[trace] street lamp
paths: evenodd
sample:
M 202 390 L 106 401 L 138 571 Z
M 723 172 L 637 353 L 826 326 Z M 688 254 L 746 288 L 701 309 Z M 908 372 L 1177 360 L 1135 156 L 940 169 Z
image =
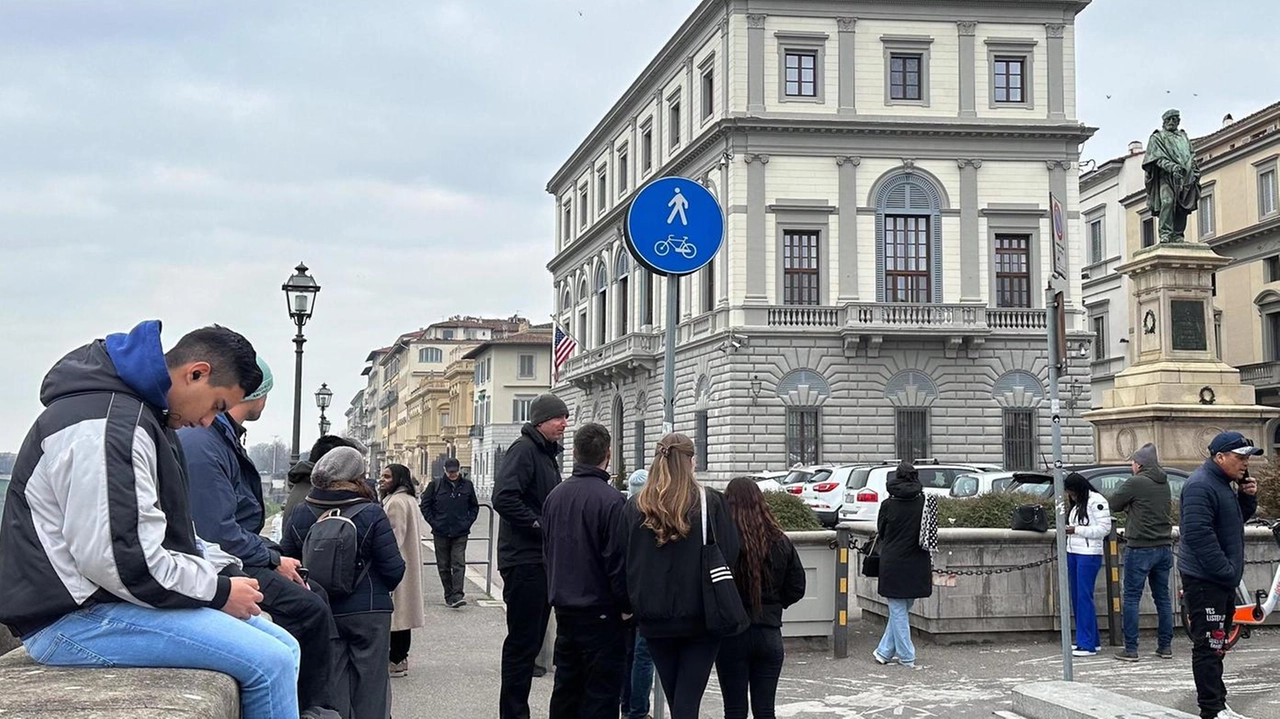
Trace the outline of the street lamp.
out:
M 313 277 L 307 274 L 308 268 L 302 262 L 295 268 L 295 272 L 282 287 L 287 299 L 287 308 L 290 316 L 298 329 L 294 339 L 296 356 L 295 373 L 295 390 L 293 420 L 293 431 L 291 453 L 291 464 L 296 463 L 300 456 L 301 391 L 303 348 L 306 340 L 302 332 L 303 327 L 310 318 L 313 312 L 316 293 L 320 292 L 320 287 Z
M 321 436 L 327 435 L 331 426 L 325 415 L 325 411 L 330 405 L 333 392 L 327 387 L 327 383 L 322 383 L 321 388 L 315 392 L 316 405 L 320 410 L 320 417 L 319 424 Z

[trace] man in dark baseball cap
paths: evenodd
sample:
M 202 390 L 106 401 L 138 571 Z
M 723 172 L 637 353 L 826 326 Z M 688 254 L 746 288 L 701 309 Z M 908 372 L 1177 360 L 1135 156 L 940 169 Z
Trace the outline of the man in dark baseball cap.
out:
M 1226 650 L 1225 637 L 1230 633 L 1235 603 L 1235 591 L 1244 574 L 1244 525 L 1257 510 L 1257 483 L 1248 476 L 1248 459 L 1264 452 L 1237 431 L 1223 431 L 1208 445 L 1209 455 L 1204 464 L 1191 475 L 1181 495 L 1181 539 L 1178 550 L 1178 565 L 1191 620 L 1192 666 L 1201 717 L 1237 716 L 1226 706 L 1227 691 L 1223 679 L 1223 657 Z

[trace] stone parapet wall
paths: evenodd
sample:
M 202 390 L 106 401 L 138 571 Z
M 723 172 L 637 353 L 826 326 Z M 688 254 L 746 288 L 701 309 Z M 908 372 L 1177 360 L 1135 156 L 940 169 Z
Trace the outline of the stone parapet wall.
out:
M 955 575 L 936 575 L 932 597 L 916 601 L 910 616 L 912 626 L 925 636 L 939 642 L 996 641 L 1003 635 L 1057 632 L 1059 628 L 1057 597 L 1058 585 L 1056 561 L 1029 569 L 995 574 L 965 575 L 957 572 L 989 570 L 1038 562 L 1055 554 L 1055 534 L 995 529 L 939 529 L 939 550 L 934 562 L 935 570 L 948 569 Z M 1269 530 L 1251 527 L 1246 530 L 1246 560 L 1260 562 L 1246 566 L 1245 578 L 1251 589 L 1268 587 L 1280 558 L 1280 552 Z M 878 580 L 860 575 L 860 555 L 850 561 L 850 578 L 858 607 L 865 616 L 887 618 L 887 605 L 877 592 Z M 1100 573 L 1095 594 L 1100 630 L 1109 629 L 1105 575 Z M 1156 612 L 1148 591 L 1140 606 L 1141 626 L 1145 629 L 1156 627 Z M 851 531 L 858 544 L 869 543 L 874 527 L 855 526 Z M 1172 590 L 1175 603 L 1180 584 L 1175 567 Z M 1123 550 L 1119 561 L 1123 577 Z

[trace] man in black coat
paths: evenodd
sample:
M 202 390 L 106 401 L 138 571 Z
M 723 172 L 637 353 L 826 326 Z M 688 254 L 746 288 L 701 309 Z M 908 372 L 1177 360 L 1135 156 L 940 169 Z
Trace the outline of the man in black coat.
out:
M 549 493 L 544 506 L 544 549 L 551 604 L 555 610 L 557 632 L 554 656 L 555 682 L 550 704 L 550 716 L 554 719 L 565 718 L 617 716 L 626 655 L 624 617 L 629 610 L 626 583 L 624 550 L 617 537 L 617 524 L 626 500 L 611 484 L 607 468 L 611 458 L 611 434 L 600 424 L 588 423 L 575 432 L 573 452 L 575 463 L 572 476 Z
M 1226 651 L 1225 637 L 1230 633 L 1235 602 L 1235 590 L 1242 578 L 1244 569 L 1244 523 L 1255 514 L 1257 506 L 1257 483 L 1248 476 L 1249 458 L 1264 453 L 1239 432 L 1227 431 L 1217 435 L 1209 445 L 1209 457 L 1203 465 L 1192 473 L 1181 494 L 1181 537 L 1178 549 L 1178 565 L 1191 622 L 1192 668 L 1201 719 L 1211 719 L 1228 711 L 1226 703 L 1227 690 L 1223 681 L 1223 657 Z
M 500 719 L 530 719 L 528 702 L 537 654 L 543 641 L 550 615 L 547 576 L 544 567 L 541 524 L 544 500 L 561 481 L 561 471 L 558 457 L 569 414 L 566 403 L 552 394 L 543 394 L 534 399 L 530 408 L 530 420 L 522 427 L 521 435 L 508 449 L 495 484 L 492 504 L 501 518 L 498 541 L 498 568 L 503 581 L 503 599 L 506 605 L 508 634 L 503 644 L 499 714 Z
M 436 561 L 447 605 L 452 608 L 459 608 L 466 604 L 464 593 L 465 585 L 466 549 L 470 530 L 478 515 L 479 505 L 472 481 L 461 477 L 459 460 L 451 457 L 443 461 L 444 476 L 430 483 L 424 491 L 420 504 L 421 512 L 432 529 Z

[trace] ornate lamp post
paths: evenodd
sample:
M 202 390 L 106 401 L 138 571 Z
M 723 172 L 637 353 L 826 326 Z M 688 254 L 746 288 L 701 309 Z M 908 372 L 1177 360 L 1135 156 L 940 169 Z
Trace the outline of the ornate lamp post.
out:
M 295 389 L 291 454 L 291 464 L 298 461 L 300 454 L 301 396 L 303 348 L 306 340 L 302 331 L 304 326 L 313 313 L 315 297 L 321 288 L 312 276 L 308 274 L 308 268 L 301 262 L 295 269 L 295 272 L 281 288 L 286 293 L 288 313 L 298 329 L 294 339 L 296 356 L 295 375 Z
M 322 383 L 321 388 L 315 392 L 315 397 L 317 406 L 320 410 L 319 428 L 321 436 L 328 434 L 331 426 L 330 422 L 325 415 L 325 411 L 330 405 L 333 392 L 327 387 L 327 383 Z

